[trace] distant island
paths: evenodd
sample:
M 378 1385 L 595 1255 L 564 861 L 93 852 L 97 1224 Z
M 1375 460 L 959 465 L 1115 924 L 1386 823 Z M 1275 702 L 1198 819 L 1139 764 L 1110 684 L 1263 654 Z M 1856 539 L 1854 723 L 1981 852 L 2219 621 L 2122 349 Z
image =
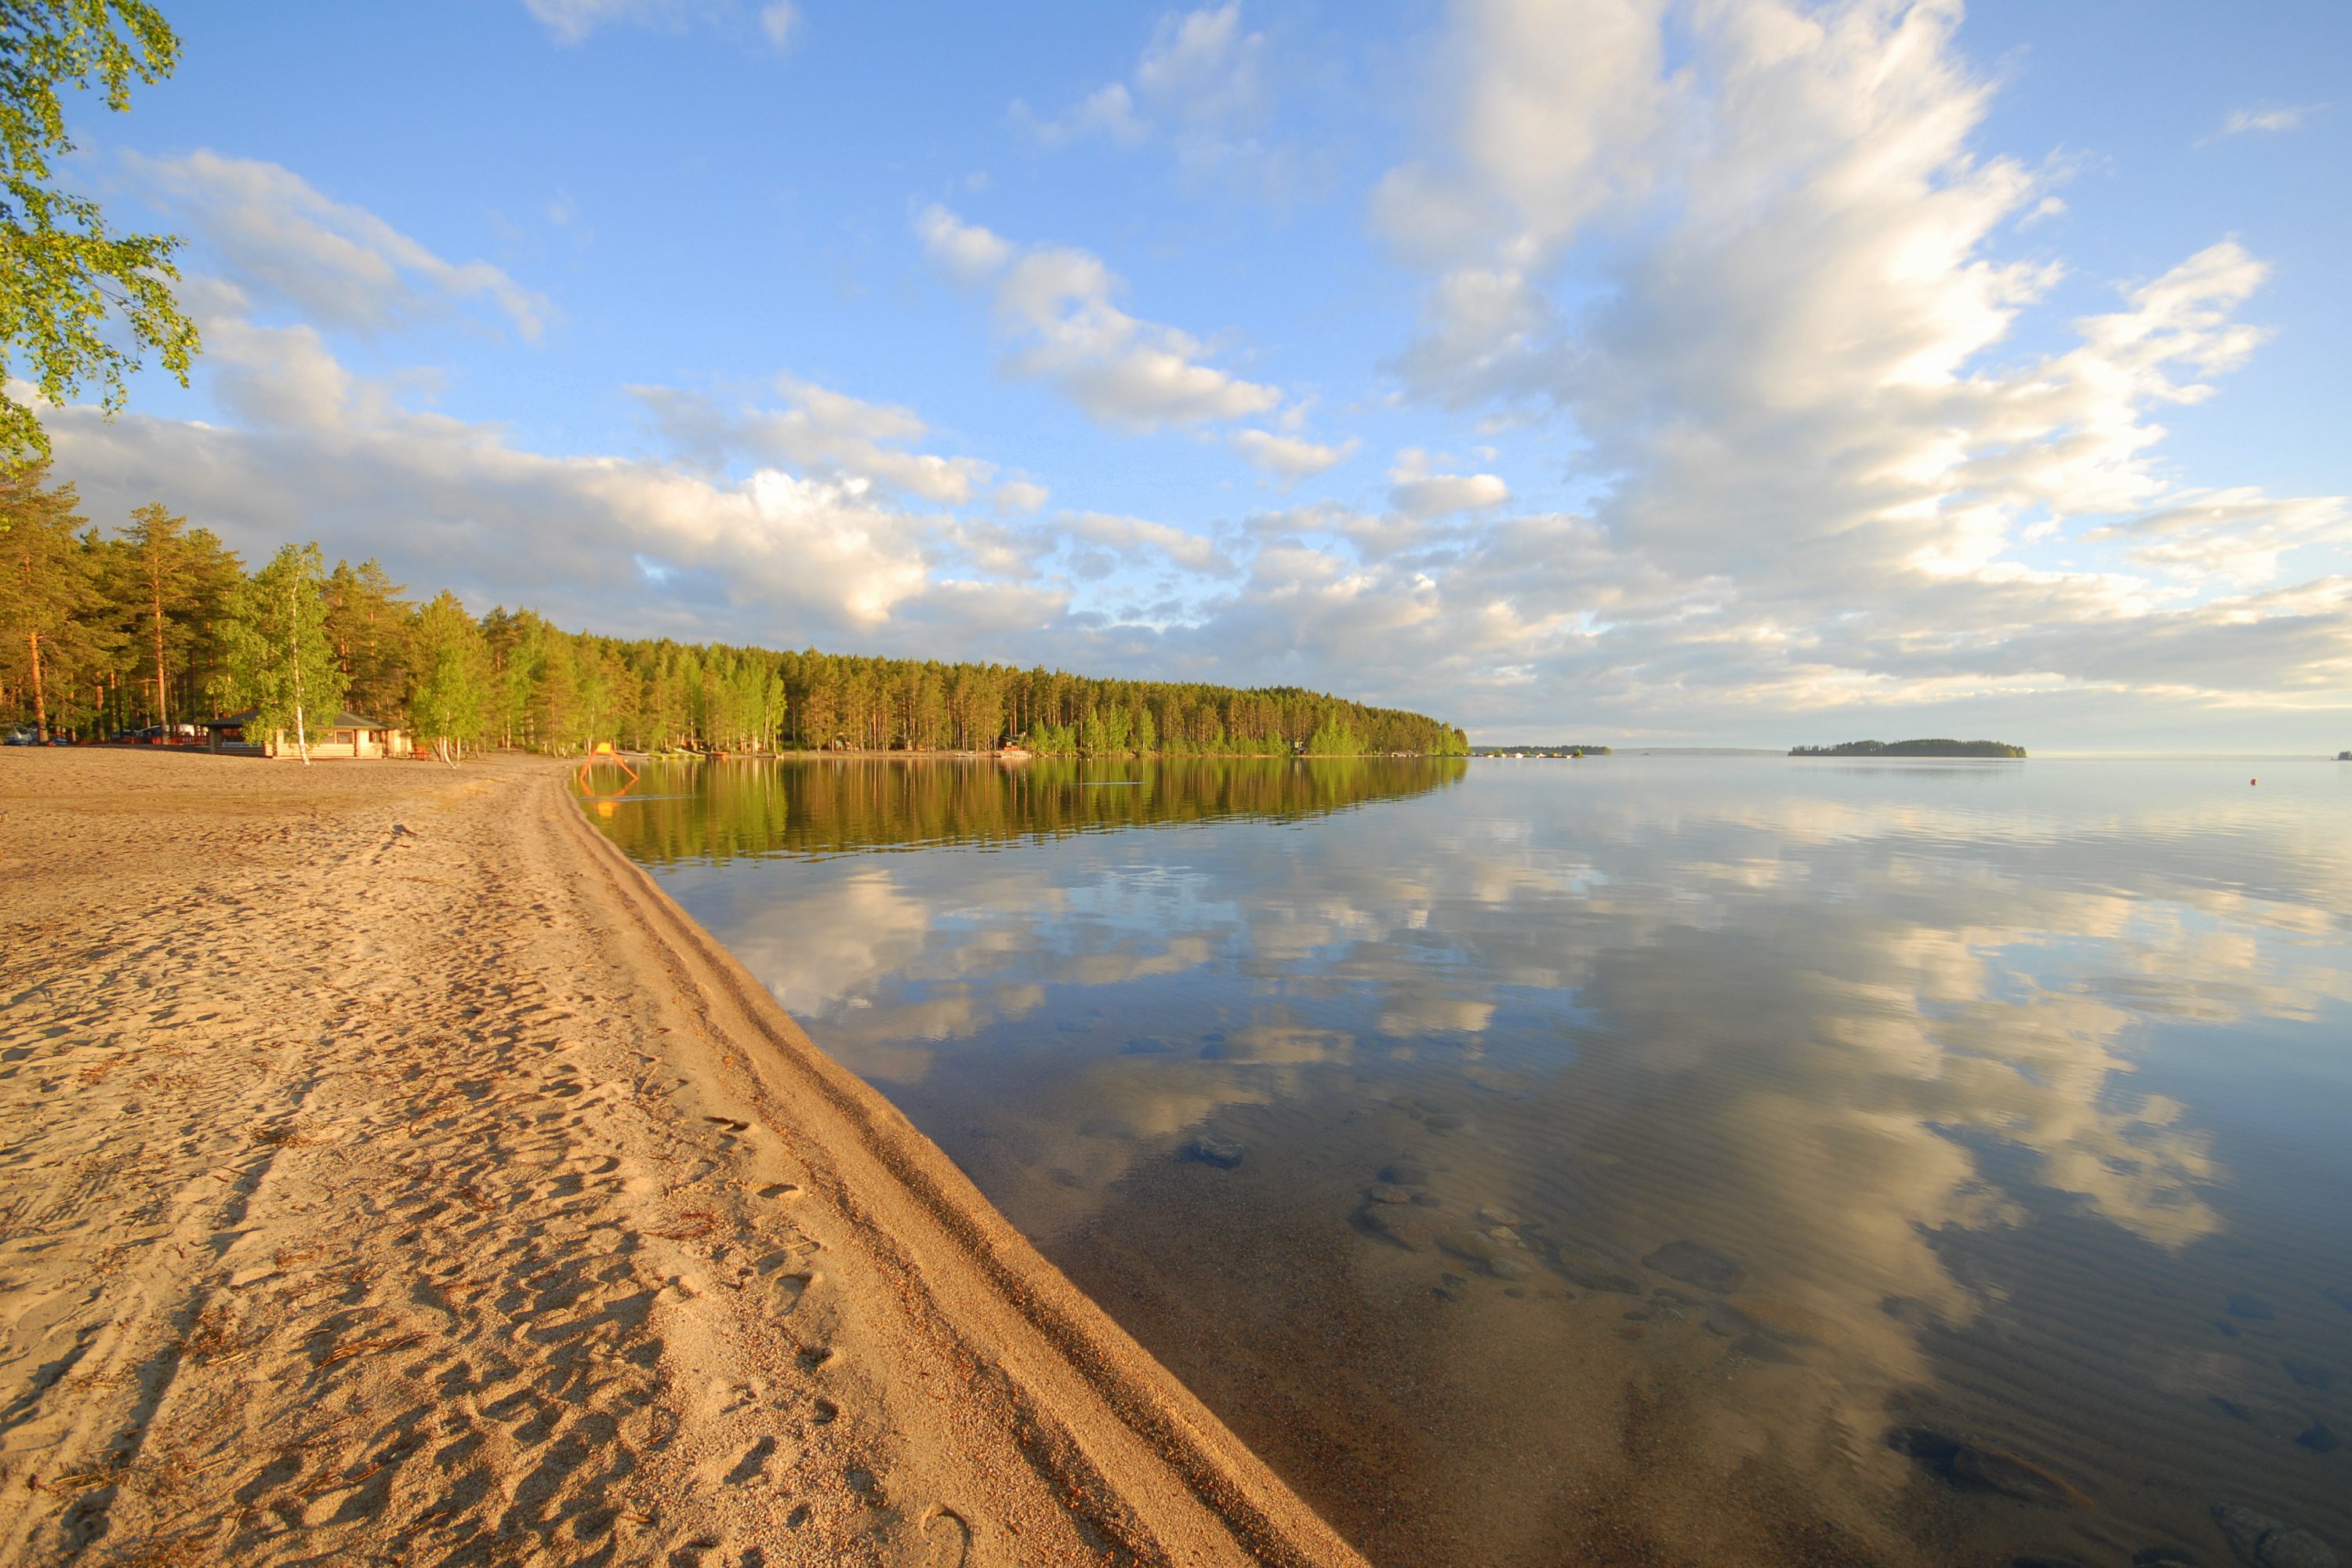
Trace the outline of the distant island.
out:
M 1612 754 L 1610 746 L 1579 743 L 1507 746 L 1472 746 L 1468 754 L 1479 757 L 1533 757 L 1558 758 Z
M 1827 747 L 1792 747 L 1789 756 L 1861 756 L 1950 758 L 1990 758 L 2022 759 L 2028 755 L 2024 747 L 1982 740 L 1966 742 L 1949 739 L 1916 739 L 1889 743 L 1874 741 L 1852 742 Z

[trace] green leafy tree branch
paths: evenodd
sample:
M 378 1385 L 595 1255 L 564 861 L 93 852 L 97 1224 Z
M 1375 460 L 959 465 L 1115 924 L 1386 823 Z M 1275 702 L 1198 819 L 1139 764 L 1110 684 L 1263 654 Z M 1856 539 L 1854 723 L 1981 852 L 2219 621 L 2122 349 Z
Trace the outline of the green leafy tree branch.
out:
M 172 290 L 179 239 L 166 236 L 114 234 L 96 202 L 56 188 L 50 160 L 72 151 L 58 89 L 101 89 L 110 110 L 128 110 L 132 79 L 151 85 L 172 73 L 179 42 L 158 11 L 142 0 L 0 0 L 0 467 L 14 468 L 48 457 L 48 439 L 33 408 L 5 393 L 5 377 L 25 374 L 50 405 L 62 405 L 89 383 L 100 388 L 100 405 L 110 418 L 125 405 L 128 380 L 150 349 L 184 386 L 200 342 L 196 328 L 180 312 Z M 108 332 L 110 319 L 117 315 L 128 328 L 128 346 Z

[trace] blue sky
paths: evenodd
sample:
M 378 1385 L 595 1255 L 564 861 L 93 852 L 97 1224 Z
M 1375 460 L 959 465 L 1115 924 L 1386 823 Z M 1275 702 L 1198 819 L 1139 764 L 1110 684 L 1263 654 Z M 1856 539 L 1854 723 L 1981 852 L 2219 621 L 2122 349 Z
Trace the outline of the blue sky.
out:
M 186 236 L 187 297 L 209 345 L 193 389 L 145 377 L 121 420 L 58 410 L 58 464 L 100 522 L 160 497 L 252 552 L 299 536 L 476 605 L 528 603 L 578 627 L 1327 688 L 1446 714 L 1482 738 L 1762 744 L 1961 731 L 2051 748 L 2352 745 L 2352 514 L 2345 439 L 2352 12 L 2338 5 L 1788 4 L 1767 0 L 996 8 L 753 0 L 480 0 L 438 7 L 173 6 L 184 62 L 129 116 L 81 113 L 72 177 L 120 216 Z

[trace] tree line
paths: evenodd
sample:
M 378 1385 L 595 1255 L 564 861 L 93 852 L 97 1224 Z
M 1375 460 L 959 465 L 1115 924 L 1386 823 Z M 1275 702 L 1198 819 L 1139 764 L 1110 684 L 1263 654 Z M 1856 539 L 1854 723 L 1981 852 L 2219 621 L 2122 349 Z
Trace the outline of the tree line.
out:
M 1130 787 L 1098 787 L 1104 770 L 1065 760 L 1041 760 L 1020 768 L 828 768 L 787 770 L 739 764 L 643 763 L 635 785 L 591 797 L 598 821 L 635 858 L 649 863 L 714 862 L 777 852 L 820 856 L 906 844 L 1005 844 L 1108 829 L 1238 819 L 1288 821 L 1334 814 L 1375 801 L 1404 798 L 1459 784 L 1467 770 L 1460 758 L 1390 761 L 1224 758 L 1128 763 Z M 595 781 L 610 792 L 616 781 L 608 774 Z
M 0 474 L 0 604 L 7 641 L 0 658 L 0 711 L 48 735 L 94 739 L 149 724 L 175 725 L 254 709 L 248 732 L 281 731 L 298 744 L 347 710 L 412 733 L 448 760 L 484 745 L 574 754 L 603 742 L 642 752 L 982 751 L 1018 742 L 1045 756 L 1464 754 L 1467 736 L 1437 720 L 1288 687 L 1241 689 L 1200 683 L 1089 679 L 1056 669 L 803 652 L 566 632 L 527 608 L 474 615 L 449 591 L 415 599 L 374 562 L 328 567 L 317 544 L 288 544 L 252 572 L 217 536 L 158 502 L 142 506 L 109 534 L 89 525 L 71 484 L 53 484 L 38 464 Z

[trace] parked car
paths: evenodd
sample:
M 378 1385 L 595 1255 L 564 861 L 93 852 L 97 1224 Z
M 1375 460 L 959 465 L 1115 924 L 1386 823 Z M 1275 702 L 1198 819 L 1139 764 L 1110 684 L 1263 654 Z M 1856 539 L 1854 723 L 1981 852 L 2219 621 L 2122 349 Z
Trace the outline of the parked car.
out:
M 8 733 L 5 739 L 5 744 L 11 746 L 31 746 L 38 743 L 37 732 L 30 729 L 17 729 Z

